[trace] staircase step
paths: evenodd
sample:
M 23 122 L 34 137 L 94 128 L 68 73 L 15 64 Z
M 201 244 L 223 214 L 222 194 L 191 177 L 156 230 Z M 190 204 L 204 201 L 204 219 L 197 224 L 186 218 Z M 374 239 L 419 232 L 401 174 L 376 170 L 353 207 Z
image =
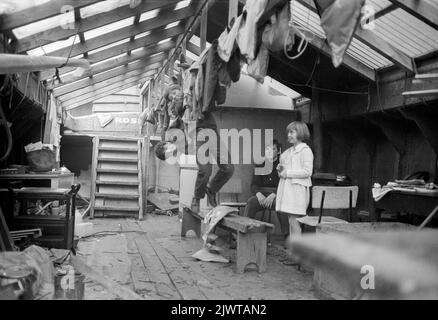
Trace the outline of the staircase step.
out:
M 100 146 L 99 149 L 99 151 L 111 151 L 128 152 L 138 152 L 138 148 L 130 147 L 104 147 Z
M 94 210 L 103 211 L 128 212 L 137 212 L 139 211 L 139 207 L 125 207 L 107 206 L 95 206 Z
M 108 158 L 98 157 L 98 161 L 107 162 L 117 162 L 134 163 L 138 163 L 138 159 L 128 159 L 112 158 Z
M 137 142 L 137 138 L 119 137 L 102 136 L 98 138 L 100 139 L 98 140 L 103 141 L 107 141 L 124 142 Z
M 95 196 L 100 198 L 117 199 L 125 199 L 127 200 L 136 199 L 140 198 L 138 194 L 118 194 L 106 193 L 98 192 L 94 194 L 96 195 Z
M 128 181 L 130 182 L 122 181 L 107 181 L 97 180 L 96 183 L 98 185 L 114 185 L 131 186 L 136 186 L 140 183 L 137 181 Z
M 97 171 L 99 173 L 112 173 L 129 174 L 138 174 L 138 170 L 122 169 L 110 169 L 98 168 Z

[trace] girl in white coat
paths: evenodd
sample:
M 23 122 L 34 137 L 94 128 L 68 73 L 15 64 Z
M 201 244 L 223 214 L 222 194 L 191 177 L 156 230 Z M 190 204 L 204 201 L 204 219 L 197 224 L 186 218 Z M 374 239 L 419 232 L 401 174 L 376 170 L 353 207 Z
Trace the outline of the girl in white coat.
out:
M 313 153 L 309 146 L 304 141 L 310 140 L 310 134 L 307 125 L 303 122 L 296 121 L 289 124 L 286 129 L 288 137 L 288 142 L 293 145 L 280 156 L 280 162 L 277 168 L 279 174 L 280 180 L 277 192 L 276 211 L 287 213 L 289 216 L 290 236 L 301 236 L 301 228 L 299 223 L 296 219 L 306 215 L 307 208 L 309 204 L 310 198 L 311 177 L 313 169 L 313 162 L 314 158 Z

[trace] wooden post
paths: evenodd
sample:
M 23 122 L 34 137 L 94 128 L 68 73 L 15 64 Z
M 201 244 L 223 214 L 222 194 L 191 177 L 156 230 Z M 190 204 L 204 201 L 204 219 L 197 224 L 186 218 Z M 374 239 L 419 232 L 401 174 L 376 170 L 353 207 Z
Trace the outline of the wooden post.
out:
M 313 139 L 315 160 L 314 161 L 314 172 L 321 172 L 323 165 L 323 144 L 321 107 L 320 104 L 320 94 L 318 89 L 316 89 L 317 85 L 317 81 L 313 81 L 312 95 L 311 108 L 311 120 L 313 128 Z
M 201 52 L 205 50 L 206 46 L 207 32 L 208 10 L 208 3 L 204 8 L 202 12 L 201 18 L 200 35 L 200 44 Z
M 171 81 L 174 74 L 174 65 L 175 57 L 172 57 L 172 55 L 175 51 L 177 49 L 173 49 L 169 51 L 169 52 L 168 75 Z

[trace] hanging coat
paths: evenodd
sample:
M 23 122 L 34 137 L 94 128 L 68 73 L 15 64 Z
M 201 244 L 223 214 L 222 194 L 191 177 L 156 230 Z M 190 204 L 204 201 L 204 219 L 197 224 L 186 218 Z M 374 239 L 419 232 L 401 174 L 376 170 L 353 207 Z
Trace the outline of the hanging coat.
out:
M 306 215 L 306 211 L 309 204 L 310 198 L 311 177 L 313 169 L 313 162 L 314 158 L 313 153 L 309 146 L 305 143 L 299 143 L 296 147 L 292 147 L 286 150 L 280 157 L 280 163 L 287 171 L 287 179 L 281 178 L 279 184 L 277 191 L 276 206 L 276 211 L 297 215 Z

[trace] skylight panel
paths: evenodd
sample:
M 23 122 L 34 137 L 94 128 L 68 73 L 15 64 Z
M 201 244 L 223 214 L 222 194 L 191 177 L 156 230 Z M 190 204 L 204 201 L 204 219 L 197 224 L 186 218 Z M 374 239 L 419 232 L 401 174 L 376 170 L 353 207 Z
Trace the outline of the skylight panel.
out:
M 179 25 L 180 21 L 175 21 L 177 22 L 170 23 L 167 25 L 166 25 L 165 29 L 169 29 L 175 27 Z
M 61 41 L 57 41 L 37 48 L 27 51 L 28 54 L 31 55 L 41 56 L 46 54 L 50 55 L 51 52 L 68 47 L 69 47 L 73 44 L 81 43 L 79 37 L 72 36 L 66 40 Z
M 176 4 L 178 5 L 176 5 L 174 10 L 178 10 L 186 7 L 190 5 L 191 1 L 192 0 L 183 0 L 185 1 L 181 1 Z
M 154 9 L 141 14 L 139 21 L 140 22 L 141 22 L 152 19 L 158 16 L 160 9 Z
M 136 40 L 140 38 L 142 38 L 151 34 L 151 33 L 150 29 L 149 31 L 144 32 L 136 35 L 134 38 Z
M 132 25 L 133 25 L 134 21 L 134 17 L 129 17 L 129 18 L 118 21 L 115 22 L 86 32 L 84 34 L 85 39 L 88 40 L 105 34 L 113 31 L 119 29 Z
M 88 52 L 89 54 L 90 55 L 104 50 L 109 49 L 116 46 L 129 42 L 130 40 L 131 39 L 127 38 L 107 45 Z
M 81 18 L 84 19 L 95 15 L 113 10 L 119 7 L 125 6 L 129 5 L 130 1 L 131 0 L 105 0 L 107 1 L 102 1 L 85 7 L 80 9 Z
M 13 32 L 17 39 L 21 39 L 38 33 L 58 27 L 70 28 L 75 29 L 75 22 L 74 11 L 64 13 L 39 21 L 32 23 L 13 29 Z

